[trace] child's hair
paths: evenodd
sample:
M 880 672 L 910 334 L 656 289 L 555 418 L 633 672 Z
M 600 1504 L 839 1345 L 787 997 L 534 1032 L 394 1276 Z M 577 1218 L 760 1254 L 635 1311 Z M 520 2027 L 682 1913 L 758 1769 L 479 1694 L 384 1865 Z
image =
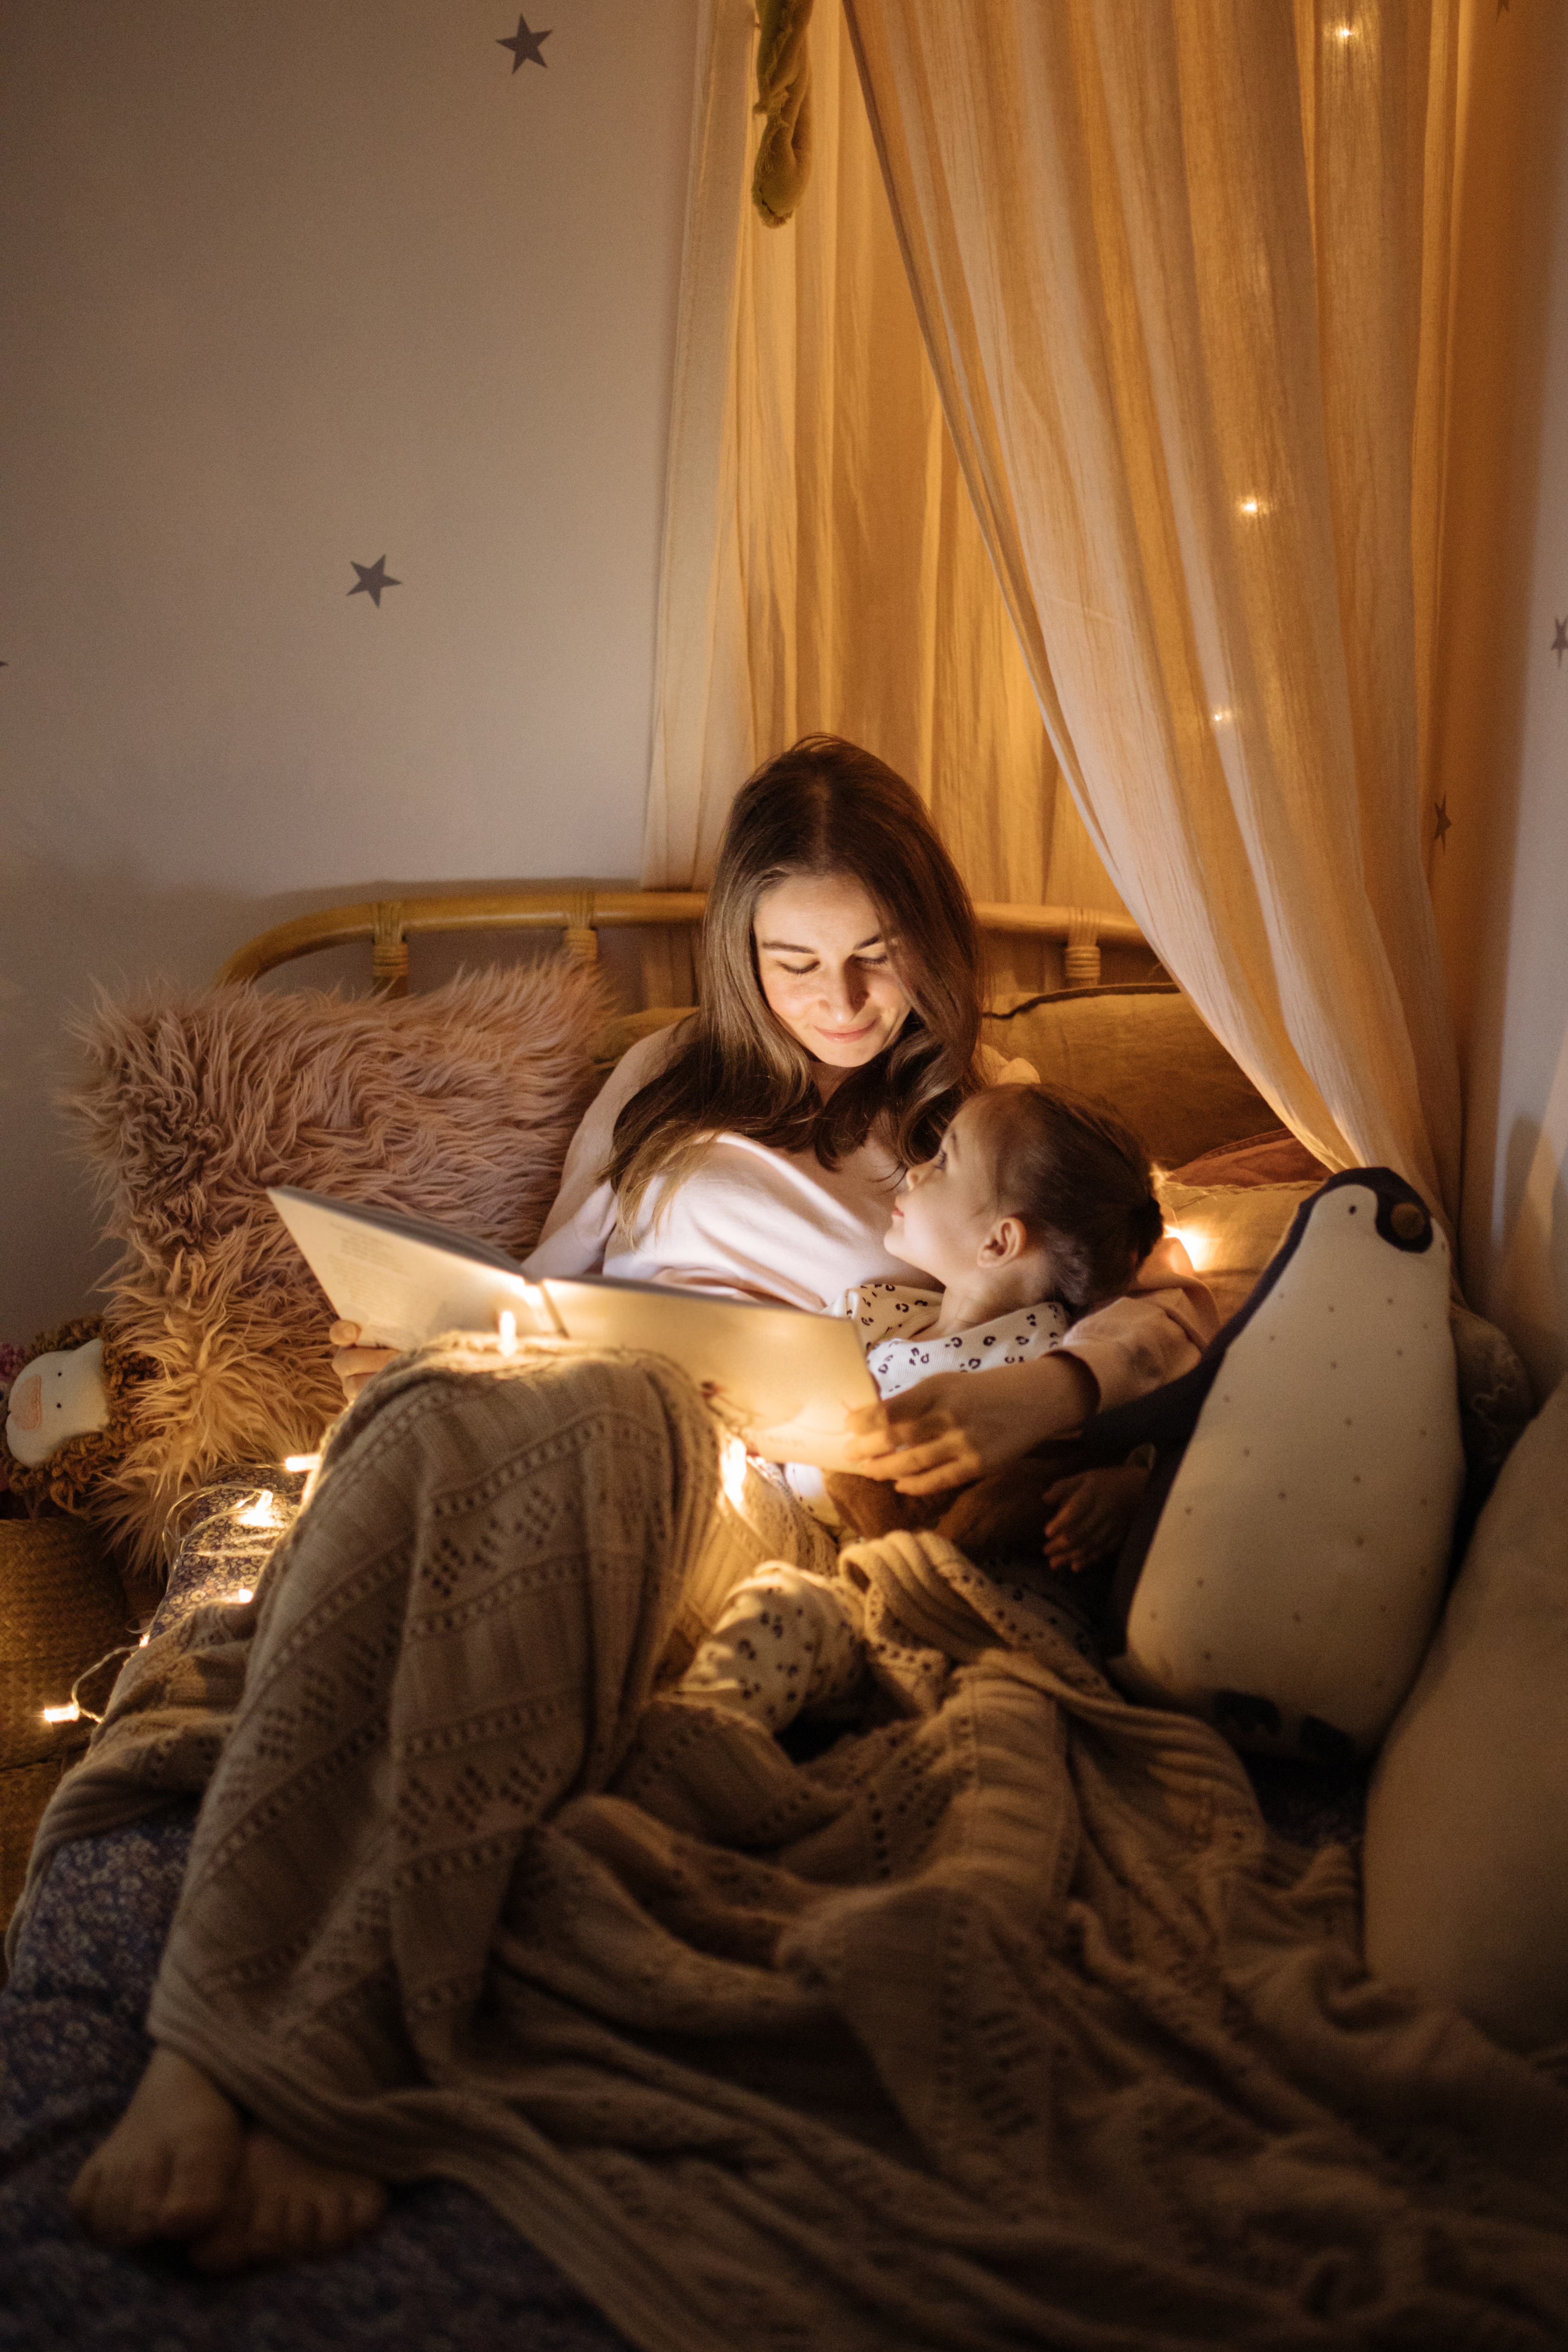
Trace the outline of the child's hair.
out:
M 1122 1291 L 1164 1230 L 1150 1154 L 1135 1133 L 1105 1104 L 1066 1088 L 1038 1084 L 997 1086 L 980 1097 L 994 1162 L 998 1202 L 1005 1213 L 1019 1214 L 1050 1251 L 1057 1269 L 1058 1295 L 1068 1307 L 1081 1311 Z

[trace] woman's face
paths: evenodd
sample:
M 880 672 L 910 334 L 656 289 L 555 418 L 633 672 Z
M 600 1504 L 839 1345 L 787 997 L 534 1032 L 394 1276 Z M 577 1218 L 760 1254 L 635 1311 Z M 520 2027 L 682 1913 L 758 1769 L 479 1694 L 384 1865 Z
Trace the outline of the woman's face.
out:
M 864 1066 L 883 1050 L 897 1034 L 912 1005 L 893 968 L 879 914 L 864 887 L 849 874 L 789 877 L 761 895 L 754 912 L 753 935 L 762 993 L 781 1024 L 816 1061 L 843 1071 Z

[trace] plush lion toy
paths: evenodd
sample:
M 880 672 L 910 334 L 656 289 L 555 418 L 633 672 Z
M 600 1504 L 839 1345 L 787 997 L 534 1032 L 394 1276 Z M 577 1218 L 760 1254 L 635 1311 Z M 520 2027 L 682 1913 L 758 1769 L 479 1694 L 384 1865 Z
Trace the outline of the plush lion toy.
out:
M 34 1507 L 46 1500 L 69 1514 L 85 1515 L 87 1496 L 97 1480 L 121 1458 L 131 1434 L 131 1406 L 136 1389 L 156 1370 L 150 1360 L 120 1344 L 97 1318 L 79 1318 L 38 1337 L 7 1391 L 5 1435 L 9 1487 Z

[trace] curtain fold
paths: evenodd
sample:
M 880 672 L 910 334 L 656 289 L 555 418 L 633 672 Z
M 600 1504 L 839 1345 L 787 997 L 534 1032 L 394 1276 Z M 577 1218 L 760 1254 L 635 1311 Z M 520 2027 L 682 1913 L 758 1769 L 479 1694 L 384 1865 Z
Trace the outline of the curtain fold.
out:
M 642 877 L 647 887 L 684 887 L 708 880 L 730 798 L 750 768 L 808 730 L 836 730 L 868 745 L 916 784 L 976 898 L 1121 908 L 1058 772 L 1025 660 L 947 430 L 881 176 L 842 14 L 821 5 L 810 25 L 814 121 L 813 177 L 805 203 L 786 226 L 763 226 L 750 209 L 752 12 L 743 0 L 704 0 L 668 490 L 655 732 Z M 995 984 L 1027 986 L 1055 978 L 1051 951 L 1022 940 L 996 953 Z
M 953 444 L 1064 775 L 1106 868 L 1165 962 L 1289 1124 L 1330 1164 L 1392 1164 L 1450 1217 L 1458 1205 L 1458 1084 L 1422 858 L 1423 714 L 1430 689 L 1458 0 L 846 0 L 863 89 L 915 303 Z

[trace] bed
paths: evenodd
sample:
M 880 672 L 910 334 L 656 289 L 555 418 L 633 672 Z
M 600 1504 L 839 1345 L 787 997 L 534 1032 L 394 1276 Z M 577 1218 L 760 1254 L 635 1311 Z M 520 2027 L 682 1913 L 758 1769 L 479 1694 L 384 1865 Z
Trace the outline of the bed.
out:
M 1087 1729 L 1100 1698 L 1055 1663 L 1078 1792 L 1079 1935 L 1115 1941 L 1128 1886 L 1173 1888 L 1158 1965 L 1138 1946 L 1138 2073 L 1107 2101 L 1162 2242 L 1148 2263 L 1115 2210 L 1056 2244 L 1052 2277 L 998 2303 L 975 2334 L 934 2299 L 923 2316 L 830 2298 L 816 2342 L 899 2343 L 1554 2345 L 1568 2332 L 1568 2252 L 1555 2160 L 1541 2154 L 1566 2116 L 1556 2063 L 1504 2055 L 1448 2011 L 1369 1990 L 1359 1972 L 1356 1862 L 1367 1775 L 1256 1756 L 1240 1770 L 1210 1754 L 1202 1802 L 1176 1818 L 1168 1801 L 1175 1760 L 1117 1764 L 1119 1853 L 1086 1759 L 1125 1733 Z M 174 1092 L 249 1053 L 247 1101 L 259 1082 L 389 1053 L 371 1024 L 395 1023 L 397 1068 L 419 1047 L 437 1091 L 377 1108 L 378 1161 L 356 1178 L 376 1198 L 409 1126 L 473 1076 L 516 1089 L 517 1069 L 494 1049 L 500 1010 L 521 1022 L 542 1096 L 528 1097 L 545 1150 L 498 1203 L 489 1166 L 473 1171 L 474 1228 L 518 1244 L 549 1193 L 549 1165 L 595 1071 L 679 1005 L 610 1006 L 591 971 L 596 928 L 691 922 L 694 896 L 530 891 L 511 908 L 520 927 L 564 936 L 575 978 L 552 963 L 405 998 L 407 935 L 429 921 L 474 932 L 511 920 L 497 900 L 335 910 L 242 950 L 211 993 L 98 1017 L 82 1116 L 106 1179 L 107 1222 L 126 1250 L 110 1307 L 156 1359 L 166 1396 L 116 1491 L 87 1499 L 153 1613 L 147 1657 L 172 1652 L 255 1586 L 278 1528 L 251 1518 L 286 1520 L 300 1481 L 279 1465 L 320 1426 L 320 1365 L 300 1380 L 300 1334 L 320 1303 L 281 1276 L 265 1227 L 231 1217 L 236 1194 L 278 1177 L 284 1132 L 319 1153 L 364 1116 L 326 1123 L 313 1097 L 291 1128 L 264 1089 L 249 1167 L 223 1159 L 223 1293 L 192 1232 L 168 1214 L 216 1181 L 147 1145 L 147 1068 L 186 1051 Z M 451 2178 L 403 2187 L 373 2240 L 333 2261 L 228 2282 L 202 2281 L 174 2256 L 117 2257 L 86 2244 L 68 2218 L 63 2191 L 145 2063 L 143 2010 L 192 1836 L 195 1798 L 174 1788 L 143 1816 L 60 1845 L 41 1884 L 0 2005 L 5 2109 L 0 2147 L 0 2346 L 395 2346 L 578 2347 L 681 2341 L 666 2318 L 621 2333 L 579 2281 L 590 2263 L 550 2260 L 471 2187 Z M 1167 1203 L 1228 1309 L 1239 1304 L 1320 1177 L 1135 939 L 1078 910 L 984 909 L 1002 936 L 1042 940 L 1064 962 L 993 1001 L 988 1034 L 1078 1084 L 1088 1078 L 1143 1123 L 1171 1175 Z M 209 1408 L 198 1446 L 153 1460 L 192 1392 L 191 1331 L 260 1275 L 271 1323 L 240 1330 L 240 1353 L 277 1374 Z M 1467 1448 L 1479 1486 L 1495 1477 L 1530 1409 L 1502 1337 L 1462 1314 L 1455 1325 Z M 369 940 L 386 1006 L 279 997 L 236 984 L 315 944 Z M 776 2319 L 752 2310 L 730 2341 L 800 2342 L 787 2298 Z M 1204 1875 L 1224 1836 L 1251 1856 L 1243 1877 Z M 1330 1989 L 1291 2011 L 1280 1988 L 1304 1972 Z M 1109 982 L 1092 962 L 1097 930 L 1125 961 Z M 693 2315 L 691 2342 L 719 2341 L 708 2305 Z M 1219 1913 L 1258 1917 L 1233 1948 Z M 152 1240 L 151 1170 L 158 1171 L 161 1258 Z M 846 1769 L 804 1753 L 789 1766 L 806 1775 Z M 139 1145 L 127 1157 L 126 1101 L 135 1098 Z M 179 1501 L 170 1559 L 161 1531 Z M 1289 2154 L 1266 2195 L 1257 2182 Z

